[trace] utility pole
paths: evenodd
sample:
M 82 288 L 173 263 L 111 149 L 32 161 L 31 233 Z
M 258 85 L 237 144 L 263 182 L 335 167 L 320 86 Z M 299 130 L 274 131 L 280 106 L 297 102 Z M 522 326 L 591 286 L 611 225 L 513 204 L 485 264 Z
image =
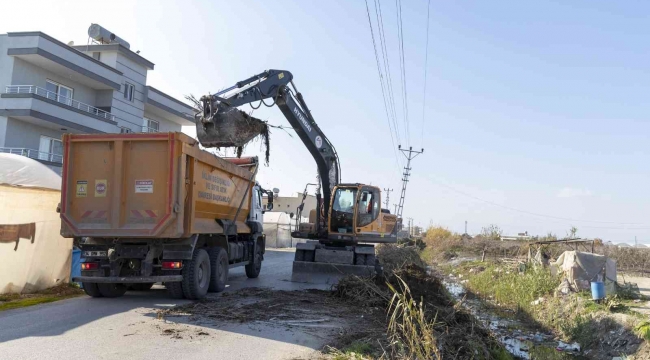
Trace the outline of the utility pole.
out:
M 404 204 L 406 189 L 411 170 L 410 165 L 411 160 L 418 156 L 419 154 L 423 153 L 424 149 L 422 147 L 421 151 L 414 151 L 410 146 L 408 150 L 404 149 L 401 149 L 401 145 L 398 145 L 398 149 L 403 153 L 407 160 L 407 164 L 405 168 L 404 167 L 403 180 L 402 178 L 403 183 L 401 192 L 401 196 L 397 210 L 396 214 L 398 218 L 402 217 L 403 208 Z
M 464 233 L 467 234 L 467 221 L 465 221 L 465 229 Z
M 398 205 L 397 204 L 393 204 L 394 206 L 394 210 L 395 208 L 394 213 L 397 214 L 397 207 Z
M 394 190 L 392 189 L 384 189 L 384 190 L 386 193 L 385 207 L 388 209 L 389 209 L 389 202 L 390 192 Z

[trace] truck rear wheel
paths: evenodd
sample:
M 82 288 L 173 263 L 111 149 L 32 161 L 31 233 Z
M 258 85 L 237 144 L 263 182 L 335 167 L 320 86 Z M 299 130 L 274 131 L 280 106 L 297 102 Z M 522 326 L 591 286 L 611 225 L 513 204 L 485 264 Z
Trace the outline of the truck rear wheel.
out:
M 203 249 L 195 249 L 192 259 L 184 264 L 182 286 L 184 295 L 187 299 L 196 300 L 204 298 L 206 295 L 209 287 L 211 274 L 209 254 Z
M 97 283 L 93 283 L 83 282 L 82 284 L 84 292 L 88 295 L 95 298 L 102 297 L 104 297 L 103 296 L 99 290 L 97 285 L 99 285 Z
M 224 249 L 220 247 L 212 247 L 209 251 L 211 275 L 210 279 L 209 290 L 211 292 L 222 292 L 225 288 L 228 277 L 229 267 L 228 255 Z
M 126 293 L 127 289 L 126 284 L 114 283 L 99 283 L 97 285 L 100 292 L 102 296 L 109 298 L 121 297 Z
M 261 247 L 257 246 L 256 251 L 254 255 L 254 260 L 249 264 L 245 266 L 245 271 L 248 278 L 256 278 L 258 277 L 261 270 L 262 256 L 263 258 Z
M 165 283 L 165 286 L 170 297 L 174 298 L 175 299 L 183 299 L 184 297 L 182 285 L 182 282 L 173 282 L 169 283 Z

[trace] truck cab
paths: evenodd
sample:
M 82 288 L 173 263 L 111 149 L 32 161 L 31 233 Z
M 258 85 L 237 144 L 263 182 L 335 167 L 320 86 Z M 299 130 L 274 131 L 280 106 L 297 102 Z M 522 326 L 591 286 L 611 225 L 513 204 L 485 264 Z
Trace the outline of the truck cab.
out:
M 260 186 L 260 184 L 256 182 L 252 189 L 251 210 L 248 217 L 247 221 L 248 225 L 253 229 L 251 230 L 262 233 L 263 229 L 263 216 L 265 212 L 273 209 L 273 192 L 266 190 Z M 262 198 L 266 195 L 268 199 L 266 207 L 263 205 Z

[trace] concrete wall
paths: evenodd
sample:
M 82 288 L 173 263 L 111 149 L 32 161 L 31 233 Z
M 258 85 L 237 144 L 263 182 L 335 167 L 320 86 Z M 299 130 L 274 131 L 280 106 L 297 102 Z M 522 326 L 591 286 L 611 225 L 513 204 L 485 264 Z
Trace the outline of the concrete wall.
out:
M 42 127 L 31 123 L 9 117 L 7 123 L 6 134 L 6 138 L 4 147 L 18 147 L 39 150 L 41 135 L 50 137 L 56 139 L 61 139 L 63 131 Z
M 48 79 L 73 89 L 73 99 L 92 106 L 96 106 L 96 91 L 89 87 L 73 81 L 45 69 L 38 67 L 18 58 L 14 59 L 14 66 L 12 76 L 11 85 L 34 85 L 46 89 L 46 81 Z
M 8 118 L 6 117 L 0 116 L 0 147 L 5 147 L 6 131 L 8 123 Z
M 11 84 L 12 71 L 14 62 L 14 58 L 10 56 L 7 56 L 8 36 L 6 35 L 0 35 L 0 91 L 4 92 L 6 86 Z
M 141 132 L 144 113 L 144 103 L 145 99 L 144 95 L 146 80 L 147 69 L 141 65 L 127 58 L 122 54 L 116 52 L 116 65 L 118 70 L 123 72 L 123 76 L 121 82 L 122 86 L 120 91 L 114 91 L 113 96 L 111 112 L 118 117 L 118 125 L 130 128 L 135 132 Z M 135 86 L 133 101 L 130 101 L 124 98 L 125 84 L 127 82 Z
M 158 121 L 160 125 L 159 130 L 161 132 L 170 132 L 181 131 L 182 127 L 181 125 L 170 121 L 150 112 L 145 112 L 143 117 L 153 120 Z M 144 119 L 143 122 L 144 125 Z

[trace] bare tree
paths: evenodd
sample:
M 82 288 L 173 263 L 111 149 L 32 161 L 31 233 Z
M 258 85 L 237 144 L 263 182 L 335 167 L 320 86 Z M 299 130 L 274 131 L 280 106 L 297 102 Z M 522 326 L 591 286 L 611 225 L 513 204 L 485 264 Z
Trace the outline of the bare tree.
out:
M 481 232 L 481 236 L 487 239 L 492 240 L 499 240 L 501 239 L 502 231 L 497 225 L 493 224 L 490 225 L 482 228 Z

